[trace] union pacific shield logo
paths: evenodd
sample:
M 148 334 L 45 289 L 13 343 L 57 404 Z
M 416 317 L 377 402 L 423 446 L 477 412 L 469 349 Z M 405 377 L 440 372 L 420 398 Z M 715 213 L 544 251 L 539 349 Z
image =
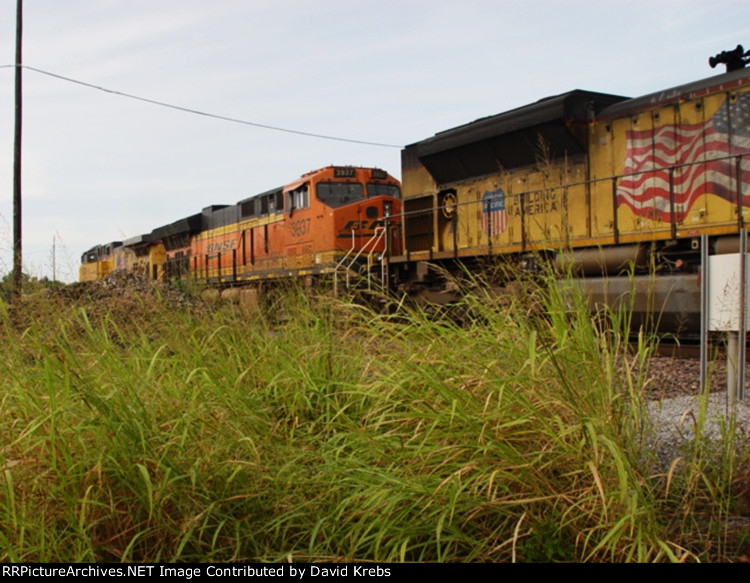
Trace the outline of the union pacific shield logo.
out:
M 506 195 L 502 189 L 498 189 L 494 191 L 486 191 L 482 198 L 482 205 L 483 209 L 482 218 L 482 227 L 485 234 L 489 237 L 495 236 L 504 232 L 507 226 L 507 215 L 505 203 Z

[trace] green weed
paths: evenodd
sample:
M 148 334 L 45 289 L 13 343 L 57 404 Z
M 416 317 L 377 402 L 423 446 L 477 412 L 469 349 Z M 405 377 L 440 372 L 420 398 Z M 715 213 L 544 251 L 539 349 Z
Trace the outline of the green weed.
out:
M 48 298 L 0 311 L 0 335 L 5 346 L 0 403 L 0 561 L 62 561 L 670 561 L 730 559 L 732 546 L 724 528 L 742 462 L 732 447 L 724 450 L 720 469 L 712 469 L 709 453 L 699 443 L 682 464 L 689 469 L 666 476 L 656 473 L 646 445 L 642 393 L 653 342 L 645 335 L 635 354 L 629 353 L 621 313 L 610 313 L 608 328 L 591 318 L 586 305 L 552 281 L 528 282 L 525 294 L 497 294 L 477 280 L 464 281 L 472 291 L 449 310 L 426 312 L 395 301 L 387 314 L 359 303 L 292 289 L 269 299 L 270 312 L 247 312 L 225 304 L 210 310 L 174 309 L 162 298 L 149 296 L 112 301 Z

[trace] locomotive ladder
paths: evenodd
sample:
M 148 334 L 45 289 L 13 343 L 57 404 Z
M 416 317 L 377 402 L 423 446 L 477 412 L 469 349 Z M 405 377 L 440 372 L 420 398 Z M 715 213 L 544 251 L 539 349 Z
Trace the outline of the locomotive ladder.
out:
M 383 227 L 377 227 L 369 240 L 357 251 L 356 248 L 356 233 L 352 229 L 352 245 L 351 247 L 334 269 L 334 294 L 338 294 L 338 278 L 339 270 L 343 268 L 346 275 L 346 286 L 349 287 L 351 270 L 354 265 L 368 248 L 367 261 L 367 281 L 368 291 L 371 290 L 371 269 L 374 263 L 373 257 L 375 253 L 375 248 L 378 242 L 384 239 L 386 229 Z M 384 262 L 381 259 L 381 284 L 385 284 L 386 275 Z M 387 248 L 382 255 L 385 256 L 387 252 Z

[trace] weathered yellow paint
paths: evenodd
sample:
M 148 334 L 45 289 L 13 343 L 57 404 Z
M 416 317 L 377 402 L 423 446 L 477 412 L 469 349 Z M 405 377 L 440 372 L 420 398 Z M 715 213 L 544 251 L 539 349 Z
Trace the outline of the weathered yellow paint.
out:
M 665 99 L 616 118 L 593 120 L 588 123 L 587 153 L 571 159 L 549 161 L 541 147 L 536 165 L 508 170 L 498 169 L 496 173 L 457 182 L 437 184 L 422 165 L 407 156 L 402 178 L 405 209 L 424 210 L 422 223 L 412 218 L 404 244 L 410 258 L 482 255 L 536 249 L 556 249 L 615 244 L 621 242 L 654 241 L 697 236 L 701 233 L 719 234 L 736 232 L 741 221 L 750 221 L 750 208 L 743 208 L 741 219 L 737 203 L 712 192 L 693 195 L 685 206 L 674 202 L 675 213 L 666 215 L 672 207 L 668 197 L 660 202 L 661 214 L 647 202 L 634 202 L 635 208 L 616 202 L 618 185 L 627 171 L 629 132 L 646 132 L 645 137 L 674 126 L 698 128 L 709 127 L 715 114 L 727 103 L 734 103 L 738 94 L 750 92 L 750 77 L 729 91 L 720 86 L 712 92 L 706 90 L 670 102 Z M 482 196 L 500 189 L 505 193 L 506 226 L 503 232 L 488 236 L 482 229 Z M 676 150 L 661 153 L 670 169 L 663 172 L 669 193 L 669 179 L 677 181 L 688 171 L 679 157 L 686 155 Z M 453 211 L 441 210 L 443 192 L 455 192 Z M 727 155 L 715 148 L 705 154 L 706 161 Z M 727 191 L 736 192 L 736 180 L 734 176 L 724 180 Z M 426 231 L 428 216 L 432 216 L 432 230 Z

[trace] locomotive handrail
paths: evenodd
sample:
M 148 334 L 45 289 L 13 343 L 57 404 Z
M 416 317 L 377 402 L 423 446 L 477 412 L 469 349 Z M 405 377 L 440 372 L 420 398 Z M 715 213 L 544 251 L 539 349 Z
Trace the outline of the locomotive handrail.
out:
M 372 256 L 375 251 L 375 246 L 385 235 L 385 227 L 376 227 L 371 237 L 359 250 L 351 259 L 346 267 L 346 285 L 349 286 L 350 282 L 350 272 L 351 268 L 354 264 L 372 244 L 372 248 L 367 254 L 368 290 L 371 290 L 371 280 L 369 275 L 372 264 Z M 336 266 L 334 270 L 334 293 L 338 292 L 337 286 L 338 278 L 338 270 L 355 250 L 356 244 L 355 233 L 352 229 L 352 246 L 342 259 Z
M 370 242 L 373 242 L 373 247 L 368 254 L 367 264 L 368 266 L 368 291 L 372 290 L 371 289 L 371 280 L 370 275 L 371 269 L 373 264 L 372 257 L 375 252 L 375 245 L 384 237 L 385 233 L 385 227 L 376 227 L 372 237 L 371 237 L 370 241 L 363 246 L 362 251 L 365 249 Z M 381 261 L 381 281 L 383 276 L 382 274 L 383 266 Z M 386 243 L 387 246 L 387 240 Z
M 347 286 L 349 283 L 349 278 L 350 268 L 370 245 L 371 243 L 373 247 L 369 252 L 367 256 L 367 275 L 368 291 L 371 290 L 371 281 L 370 274 L 372 263 L 372 256 L 375 251 L 375 244 L 383 238 L 385 230 L 384 227 L 376 227 L 371 237 L 362 247 L 350 263 L 347 269 Z
M 661 172 L 668 172 L 703 164 L 734 160 L 736 164 L 747 160 L 750 156 L 745 153 L 735 153 L 688 162 L 683 162 L 636 171 L 562 183 L 539 188 L 510 193 L 505 195 L 513 198 L 547 192 L 551 190 L 595 185 L 601 183 L 615 181 L 625 178 L 631 178 Z M 401 212 L 391 216 L 402 219 L 412 216 L 417 216 L 433 210 L 440 210 L 448 205 L 436 205 L 435 207 Z M 449 205 L 456 208 L 482 204 L 482 200 L 471 200 L 459 202 L 453 202 Z M 422 196 L 432 196 L 437 192 L 424 192 Z M 490 201 L 498 197 L 490 197 Z
M 355 232 L 352 228 L 352 245 L 349 250 L 334 268 L 334 294 L 337 295 L 338 291 L 337 287 L 338 281 L 338 271 L 341 266 L 351 254 L 355 250 L 356 244 Z M 348 279 L 347 282 L 348 285 Z
M 347 286 L 349 286 L 350 280 L 350 271 L 355 262 L 359 259 L 370 244 L 376 244 L 384 234 L 384 227 L 376 227 L 376 228 L 371 238 L 363 245 L 352 259 L 347 267 Z M 368 291 L 370 288 L 370 279 L 369 275 L 370 269 L 370 264 L 369 253 L 368 255 Z
M 652 207 L 653 214 L 645 218 L 660 221 L 670 230 L 672 239 L 678 238 L 678 231 L 690 209 L 679 208 L 679 217 L 675 200 L 675 177 L 678 171 L 692 167 L 720 162 L 734 166 L 729 179 L 733 181 L 732 190 L 735 197 L 737 228 L 742 228 L 747 220 L 744 213 L 750 206 L 746 204 L 743 192 L 747 185 L 747 180 L 743 180 L 743 167 L 749 159 L 750 155 L 745 153 L 734 153 L 720 156 L 707 156 L 700 160 L 659 165 L 634 171 L 583 180 L 564 182 L 518 192 L 508 192 L 501 194 L 490 193 L 478 200 L 467 200 L 450 204 L 452 209 L 458 217 L 458 208 L 489 204 L 495 199 L 506 197 L 520 206 L 516 210 L 516 217 L 520 209 L 520 247 L 525 252 L 528 248 L 527 218 L 523 205 L 526 198 L 542 193 L 562 192 L 564 206 L 567 210 L 562 209 L 562 220 L 567 222 L 567 214 L 569 190 L 577 188 L 582 188 L 591 193 L 599 185 L 611 183 L 611 205 L 614 210 L 609 228 L 615 244 L 620 244 L 620 228 L 617 212 L 620 180 L 630 179 L 647 181 L 650 176 L 658 177 L 661 173 L 667 183 L 669 216 L 669 220 L 659 218 L 656 206 Z M 412 210 L 404 210 L 396 216 L 404 220 L 404 232 L 407 239 L 405 253 L 409 254 L 410 217 L 429 217 L 434 212 L 438 212 L 447 205 L 441 205 L 439 200 L 434 200 L 429 207 Z M 487 234 L 488 253 L 492 254 L 493 235 L 490 230 Z M 435 198 L 439 193 L 424 192 L 422 197 Z M 458 248 L 454 238 L 454 254 Z M 454 234 L 458 231 L 454 225 Z

